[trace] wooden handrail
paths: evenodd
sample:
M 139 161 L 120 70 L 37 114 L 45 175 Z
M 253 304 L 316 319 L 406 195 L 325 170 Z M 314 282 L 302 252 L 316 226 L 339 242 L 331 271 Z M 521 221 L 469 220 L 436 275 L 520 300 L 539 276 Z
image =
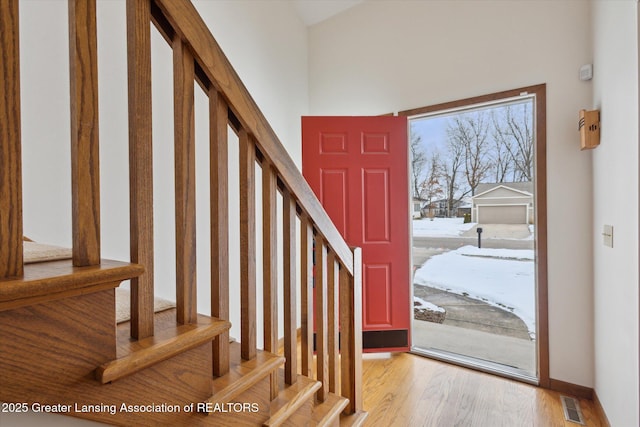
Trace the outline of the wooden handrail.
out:
M 256 244 L 255 168 L 258 161 L 262 166 L 263 222 L 263 239 L 265 350 L 274 347 L 274 332 L 277 328 L 274 284 L 277 280 L 276 273 L 275 199 L 276 183 L 283 196 L 284 320 L 285 383 L 291 384 L 297 379 L 296 291 L 296 215 L 300 217 L 302 234 L 300 251 L 302 274 L 300 282 L 301 298 L 301 373 L 312 378 L 314 342 L 317 356 L 315 376 L 321 385 L 317 393 L 317 401 L 325 401 L 332 391 L 350 399 L 345 413 L 354 413 L 362 409 L 361 382 L 362 325 L 360 302 L 362 295 L 361 259 L 360 250 L 349 248 L 326 213 L 232 67 L 200 16 L 188 0 L 153 0 L 154 22 L 165 38 L 175 44 L 178 39 L 188 47 L 195 61 L 195 78 L 209 95 L 224 99 L 228 108 L 228 123 L 239 136 L 241 289 L 241 354 L 244 359 L 255 358 L 256 346 L 255 256 Z M 271 398 L 277 394 L 276 382 L 272 377 Z M 315 341 L 313 337 L 313 323 L 317 331 Z M 313 263 L 315 241 L 315 274 Z M 343 354 L 338 359 L 339 345 Z M 315 312 L 312 304 L 315 291 Z M 342 331 L 339 339 L 338 322 Z M 218 132 L 223 132 L 217 123 Z
M 5 93 L 0 103 L 0 283 L 0 311 L 48 300 L 111 289 L 126 279 L 132 279 L 131 335 L 145 344 L 154 342 L 154 280 L 153 167 L 150 22 L 154 22 L 173 50 L 176 268 L 176 320 L 186 332 L 198 321 L 196 290 L 196 156 L 194 106 L 194 80 L 201 85 L 209 99 L 210 155 L 211 289 L 211 316 L 221 320 L 225 330 L 191 335 L 189 345 L 200 345 L 212 341 L 212 373 L 220 377 L 230 372 L 229 349 L 229 202 L 228 127 L 238 134 L 239 142 L 241 357 L 264 365 L 251 376 L 277 369 L 282 363 L 282 358 L 269 354 L 278 352 L 278 314 L 284 315 L 284 382 L 291 385 L 298 380 L 297 302 L 301 302 L 301 375 L 318 380 L 317 401 L 331 399 L 330 393 L 338 393 L 350 400 L 345 412 L 352 413 L 362 410 L 362 308 L 362 261 L 360 249 L 349 248 L 189 0 L 127 0 L 127 40 L 129 116 L 130 234 L 131 264 L 100 259 L 100 212 L 96 0 L 69 0 L 73 262 L 55 261 L 23 268 L 18 5 L 17 0 L 0 1 L 0 85 Z M 256 221 L 260 207 L 256 206 L 256 165 L 262 166 L 263 224 L 264 348 L 270 362 L 257 355 Z M 130 368 L 142 359 L 144 367 L 174 354 L 182 344 L 174 341 L 143 352 L 141 357 L 127 359 L 104 367 L 106 381 L 131 372 Z M 278 261 L 283 258 L 283 306 L 278 313 Z M 279 392 L 278 376 L 271 372 L 270 399 L 276 398 Z M 282 235 L 278 234 L 278 190 L 282 195 Z M 226 396 L 243 391 L 238 384 L 224 390 Z M 302 272 L 298 278 L 298 255 Z M 301 233 L 298 246 L 298 219 Z M 314 344 L 317 357 L 314 370 Z M 277 243 L 282 238 L 282 252 Z
M 224 97 L 244 128 L 255 140 L 263 154 L 276 169 L 282 180 L 304 212 L 312 218 L 316 229 L 324 238 L 328 246 L 335 252 L 341 263 L 352 275 L 353 271 L 353 254 L 305 180 L 300 179 L 300 172 L 231 65 L 205 23 L 189 0 L 155 0 L 173 29 L 189 46 L 198 63 L 208 78 Z
M 345 413 L 353 413 L 362 409 L 361 381 L 362 283 L 360 250 L 348 247 L 242 83 L 192 4 L 187 0 L 128 0 L 130 135 L 131 245 L 132 259 L 153 268 L 153 228 L 151 110 L 149 20 L 153 21 L 172 48 L 174 57 L 174 111 L 177 323 L 190 324 L 196 321 L 196 258 L 194 80 L 199 82 L 209 99 L 210 160 L 211 264 L 211 315 L 224 320 L 229 318 L 228 126 L 238 134 L 239 146 L 240 244 L 241 358 L 249 360 L 257 357 L 256 262 L 256 166 L 262 166 L 263 233 L 264 350 L 277 353 L 278 323 L 277 272 L 279 254 L 284 259 L 283 287 L 285 383 L 292 384 L 298 379 L 297 292 L 301 291 L 301 374 L 318 380 L 317 401 L 329 400 L 329 393 L 338 393 L 350 400 Z M 148 299 L 153 296 L 153 275 L 151 271 L 133 283 L 132 336 L 139 338 L 153 334 L 153 318 Z M 213 375 L 222 376 L 229 372 L 229 352 L 228 333 L 224 333 L 212 340 Z M 282 253 L 278 254 L 277 191 L 283 199 Z M 278 395 L 278 379 L 272 374 L 270 394 L 272 400 Z M 297 241 L 298 217 L 302 233 L 300 250 Z M 302 277 L 297 277 L 297 256 L 301 258 Z M 92 5 L 95 0 L 72 0 L 84 5 Z M 314 343 L 317 356 L 316 370 L 313 361 Z M 313 323 L 318 333 L 314 341 Z

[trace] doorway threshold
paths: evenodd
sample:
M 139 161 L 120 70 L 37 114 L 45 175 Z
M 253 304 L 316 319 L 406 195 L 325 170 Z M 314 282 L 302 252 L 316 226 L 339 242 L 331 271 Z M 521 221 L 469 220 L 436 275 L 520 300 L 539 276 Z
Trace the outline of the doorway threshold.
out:
M 501 364 L 485 360 L 472 357 L 449 352 L 444 350 L 430 348 L 428 349 L 412 346 L 411 353 L 421 356 L 471 369 L 533 385 L 538 386 L 540 382 L 538 378 L 523 370 L 516 367 Z

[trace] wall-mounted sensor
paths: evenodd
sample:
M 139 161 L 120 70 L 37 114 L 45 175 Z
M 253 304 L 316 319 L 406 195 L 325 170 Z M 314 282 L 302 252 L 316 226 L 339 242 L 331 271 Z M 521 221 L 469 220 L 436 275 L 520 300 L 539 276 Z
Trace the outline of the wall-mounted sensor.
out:
M 586 64 L 582 66 L 581 65 L 579 72 L 579 79 L 582 81 L 588 81 L 592 79 L 593 77 L 593 65 L 591 64 Z

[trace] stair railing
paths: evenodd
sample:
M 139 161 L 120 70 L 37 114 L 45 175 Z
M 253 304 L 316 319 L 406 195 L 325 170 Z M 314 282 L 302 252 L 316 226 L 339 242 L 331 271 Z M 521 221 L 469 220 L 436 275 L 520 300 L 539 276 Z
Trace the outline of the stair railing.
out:
M 285 383 L 295 384 L 298 374 L 317 379 L 321 384 L 317 397 L 322 402 L 330 391 L 348 398 L 347 414 L 362 410 L 361 380 L 361 251 L 346 244 L 223 53 L 196 9 L 189 0 L 127 0 L 130 210 L 131 262 L 145 266 L 145 273 L 132 281 L 131 304 L 131 335 L 138 340 L 153 335 L 154 271 L 150 24 L 154 24 L 173 49 L 174 77 L 176 256 L 176 298 L 178 323 L 196 322 L 195 154 L 194 81 L 198 82 L 209 98 L 211 209 L 211 315 L 229 321 L 228 126 L 238 134 L 240 154 L 241 354 L 244 359 L 253 359 L 257 353 L 256 260 L 256 186 L 261 185 L 263 234 L 264 351 L 278 352 L 277 258 L 284 259 L 284 325 Z M 96 13 L 95 0 L 69 0 L 73 233 L 73 265 L 80 267 L 100 264 L 100 232 Z M 0 84 L 4 92 L 0 105 L 0 280 L 23 276 L 22 235 L 22 176 L 21 165 L 18 0 L 0 1 Z M 213 341 L 213 374 L 220 377 L 229 371 L 229 338 L 227 332 Z M 277 193 L 283 198 L 282 232 L 283 254 L 277 254 Z M 255 165 L 262 167 L 262 183 L 256 182 Z M 277 394 L 277 378 L 272 378 L 272 398 Z M 297 220 L 301 225 L 300 248 L 297 244 Z M 301 303 L 301 319 L 297 318 L 296 301 Z M 303 269 L 297 278 L 297 256 Z M 298 351 L 298 325 L 300 325 L 300 355 Z
M 229 126 L 237 133 L 239 142 L 240 220 L 240 243 L 241 357 L 248 360 L 255 357 L 257 352 L 256 261 L 256 189 L 259 184 L 262 192 L 263 250 L 264 339 L 263 350 L 278 352 L 277 269 L 277 193 L 283 194 L 282 232 L 284 271 L 284 328 L 285 384 L 294 384 L 299 374 L 316 379 L 322 384 L 316 397 L 323 402 L 330 391 L 350 399 L 345 413 L 353 413 L 362 409 L 361 384 L 361 318 L 361 249 L 348 247 L 236 73 L 190 0 L 127 0 L 130 123 L 131 229 L 132 261 L 145 265 L 148 273 L 152 269 L 153 239 L 151 180 L 150 22 L 154 23 L 173 50 L 176 197 L 177 299 L 178 323 L 193 322 L 196 314 L 195 245 L 195 192 L 194 81 L 198 82 L 209 99 L 211 210 L 211 316 L 229 320 L 229 264 L 228 183 L 229 179 L 227 130 Z M 145 273 L 132 287 L 132 315 L 140 338 L 152 329 L 153 276 Z M 229 371 L 229 335 L 217 337 L 213 344 L 214 375 L 221 376 Z M 301 248 L 297 247 L 296 224 L 301 223 Z M 271 396 L 277 396 L 277 378 L 271 378 Z M 262 168 L 262 183 L 257 182 L 255 171 L 257 163 Z M 301 256 L 302 274 L 297 278 L 297 256 Z M 297 319 L 296 301 L 301 303 L 301 319 Z M 298 352 L 298 323 L 300 327 L 300 356 Z

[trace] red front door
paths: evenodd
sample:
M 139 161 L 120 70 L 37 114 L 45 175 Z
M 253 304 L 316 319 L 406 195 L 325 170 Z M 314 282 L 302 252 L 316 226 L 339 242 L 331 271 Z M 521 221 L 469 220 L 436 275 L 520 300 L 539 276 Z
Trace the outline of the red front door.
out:
M 302 155 L 304 176 L 348 244 L 362 248 L 363 266 L 363 347 L 365 351 L 408 351 L 410 346 L 410 275 L 408 142 L 406 117 L 302 117 Z

